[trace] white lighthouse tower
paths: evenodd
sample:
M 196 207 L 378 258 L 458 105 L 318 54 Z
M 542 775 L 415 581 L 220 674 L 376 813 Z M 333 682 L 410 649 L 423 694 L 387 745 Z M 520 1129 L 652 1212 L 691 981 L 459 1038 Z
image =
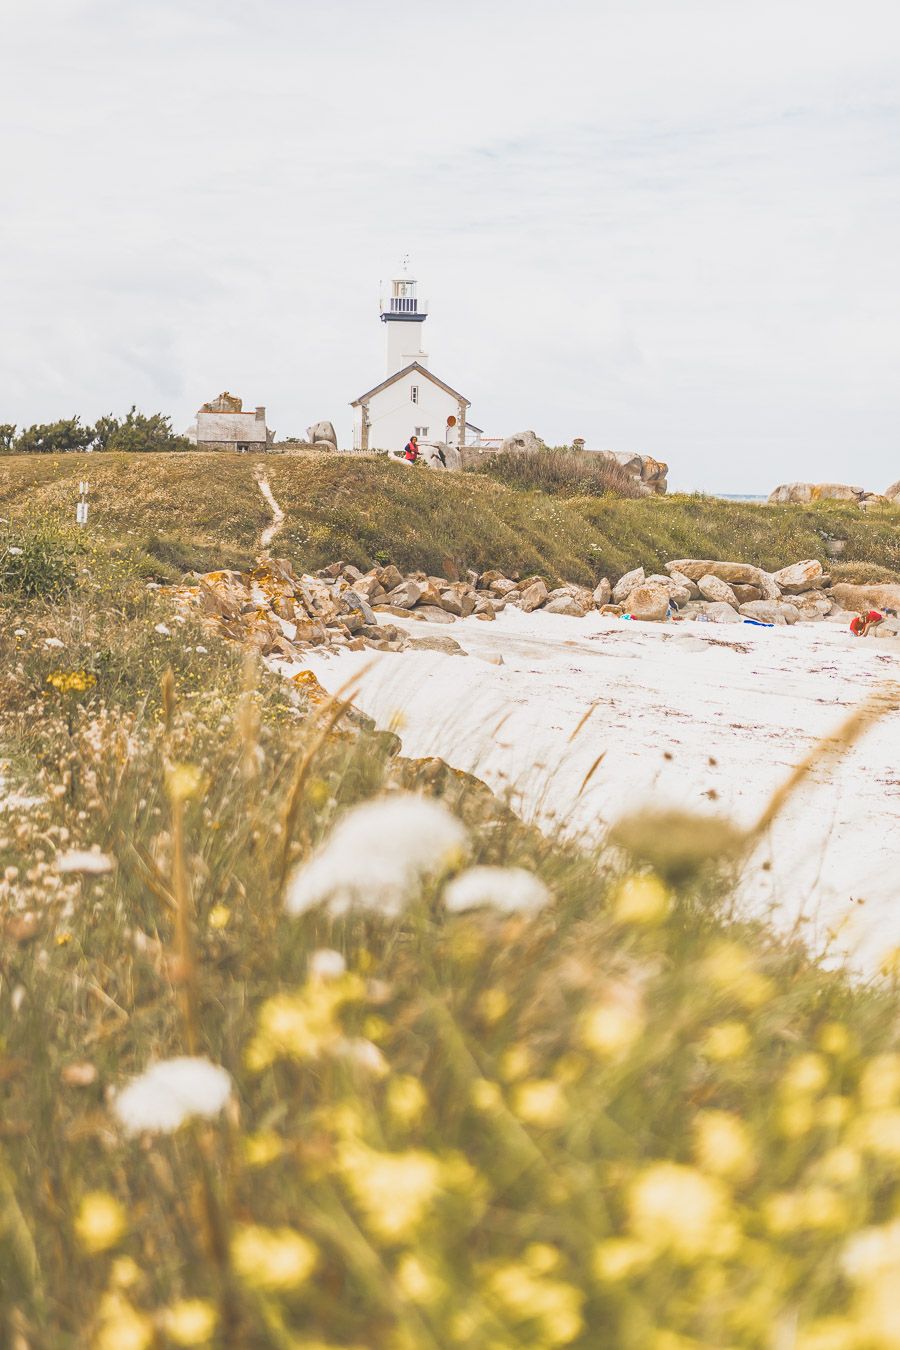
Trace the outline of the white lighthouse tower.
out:
M 405 259 L 402 274 L 391 281 L 389 293 L 380 299 L 380 318 L 386 329 L 386 378 L 353 401 L 354 417 L 353 449 L 401 452 L 413 434 L 417 437 L 427 462 L 442 467 L 460 467 L 458 450 L 466 444 L 467 415 L 470 404 L 467 398 L 428 369 L 429 358 L 422 345 L 422 326 L 428 314 L 428 305 L 417 297 L 417 282 L 408 276 Z M 429 446 L 436 452 L 429 455 Z
M 381 297 L 380 308 L 380 318 L 386 329 L 386 375 L 390 376 L 414 362 L 423 367 L 427 367 L 428 357 L 422 346 L 422 328 L 428 312 L 428 303 L 417 298 L 417 282 L 406 274 L 407 265 L 405 259 L 401 276 L 392 280 L 390 284 L 390 295 Z

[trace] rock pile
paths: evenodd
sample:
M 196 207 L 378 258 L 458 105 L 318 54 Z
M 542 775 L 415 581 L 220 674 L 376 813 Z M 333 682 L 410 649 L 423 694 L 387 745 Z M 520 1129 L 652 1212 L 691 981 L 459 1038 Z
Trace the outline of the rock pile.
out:
M 853 613 L 874 608 L 900 611 L 900 586 L 834 586 L 817 560 L 804 560 L 770 573 L 750 564 L 716 560 L 682 559 L 666 563 L 666 574 L 646 575 L 642 567 L 628 572 L 613 585 L 605 577 L 594 589 L 572 584 L 551 588 L 544 577 L 507 575 L 498 570 L 467 573 L 465 580 L 452 580 L 419 572 L 405 574 L 392 564 L 363 571 L 340 561 L 313 575 L 297 575 L 287 560 L 266 560 L 249 572 L 221 570 L 194 576 L 182 586 L 162 589 L 173 596 L 181 613 L 199 614 L 212 632 L 256 647 L 263 655 L 293 660 L 305 649 L 323 646 L 400 651 L 410 647 L 455 652 L 463 650 L 451 635 L 412 636 L 390 620 L 414 618 L 445 625 L 470 616 L 489 623 L 508 606 L 578 618 L 593 610 L 649 621 L 684 620 L 731 623 L 749 619 L 776 625 L 831 619 L 849 620 Z M 879 637 L 900 635 L 900 621 L 890 616 L 876 631 Z
M 872 492 L 859 486 L 834 483 L 820 483 L 796 482 L 779 485 L 769 494 L 768 503 L 809 503 L 824 500 L 850 501 L 856 503 L 861 509 L 866 510 L 873 506 L 900 502 L 900 480 L 887 488 L 883 494 Z
M 803 560 L 771 573 L 750 564 L 715 560 L 683 559 L 666 563 L 666 575 L 645 576 L 642 568 L 622 576 L 613 589 L 611 598 L 619 612 L 644 620 L 661 620 L 676 614 L 684 619 L 723 623 L 752 619 L 763 623 L 780 625 L 829 619 L 848 620 L 853 613 L 880 600 L 881 608 L 900 608 L 900 587 L 874 588 L 880 592 L 876 597 L 871 587 L 831 586 L 831 580 L 817 560 Z M 896 637 L 900 628 L 898 621 L 889 618 L 877 635 Z

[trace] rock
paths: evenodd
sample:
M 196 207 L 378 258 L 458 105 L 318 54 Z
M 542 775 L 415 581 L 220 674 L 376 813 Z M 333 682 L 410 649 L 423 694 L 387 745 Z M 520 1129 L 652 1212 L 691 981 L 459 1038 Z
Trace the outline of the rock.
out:
M 413 579 L 406 579 L 397 587 L 389 592 L 387 596 L 387 603 L 407 609 L 413 608 L 425 595 L 426 587 Z
M 793 601 L 803 621 L 817 621 L 822 619 L 830 612 L 832 605 L 831 600 L 826 598 L 815 598 L 811 592 L 794 597 Z
M 661 621 L 667 618 L 670 594 L 667 588 L 657 583 L 645 582 L 636 586 L 631 592 L 627 601 L 627 609 L 634 619 L 645 621 Z
M 698 599 L 700 594 L 696 582 L 682 573 L 672 569 L 669 574 L 672 581 L 677 583 L 681 587 L 688 589 L 690 599 Z
M 900 612 L 900 583 L 878 583 L 867 585 L 855 585 L 847 583 L 835 583 L 831 589 L 831 599 L 844 609 L 859 612 L 871 609 L 882 611 L 893 610 Z
M 408 637 L 408 645 L 409 649 L 436 651 L 453 655 L 467 655 L 457 640 L 449 636 L 435 635 L 434 636 Z
M 375 575 L 379 583 L 386 592 L 390 591 L 401 585 L 405 579 L 403 575 L 395 565 L 389 565 L 385 567 L 376 569 Z
M 887 500 L 892 503 L 900 501 L 900 480 L 898 480 L 886 489 L 884 495 Z
M 416 612 L 416 616 L 424 618 L 429 622 L 444 624 L 454 623 L 456 621 L 454 616 L 438 606 L 432 605 L 420 605 Z
M 778 600 L 781 596 L 781 590 L 774 578 L 771 574 L 761 570 L 758 583 L 764 600 Z
M 329 421 L 320 421 L 307 428 L 307 440 L 315 445 L 330 446 L 337 450 L 337 437 L 333 424 Z
M 500 580 L 507 580 L 505 574 L 495 569 L 490 569 L 481 574 L 478 580 L 478 589 L 489 589 L 493 582 Z
M 611 585 L 608 579 L 604 577 L 598 584 L 593 592 L 592 597 L 594 603 L 598 608 L 609 603 L 612 591 Z
M 502 596 L 518 589 L 517 583 L 505 577 L 501 577 L 491 583 L 489 588 L 492 593 Z
M 761 588 L 754 585 L 748 585 L 740 583 L 734 583 L 731 588 L 739 604 L 755 601 L 763 598 Z
M 772 574 L 775 582 L 781 589 L 782 594 L 797 594 L 820 587 L 827 583 L 821 563 L 813 559 L 794 563 Z
M 537 578 L 522 591 L 519 601 L 520 608 L 527 613 L 531 612 L 544 604 L 548 595 L 548 590 L 543 580 Z
M 727 582 L 711 573 L 700 578 L 697 583 L 702 597 L 709 601 L 729 604 L 736 610 L 739 603 L 735 594 Z
M 563 615 L 578 618 L 584 618 L 585 611 L 570 595 L 564 594 L 548 600 L 543 607 L 544 612 Z
M 476 570 L 469 569 L 466 573 L 466 583 L 473 589 L 477 588 L 479 584 L 479 574 Z
M 378 597 L 387 593 L 375 575 L 370 573 L 354 581 L 354 591 L 368 600 L 370 604 L 375 602 Z
M 500 666 L 505 664 L 502 654 L 498 653 L 487 653 L 483 654 L 479 654 L 479 659 L 495 666 Z
M 513 452 L 530 452 L 546 449 L 546 445 L 532 430 L 517 433 L 503 440 L 500 447 L 500 453 Z
M 486 621 L 495 621 L 496 617 L 495 611 L 491 608 L 485 608 L 481 610 L 477 610 L 474 617 L 479 620 Z
M 612 589 L 612 602 L 617 603 L 622 603 L 627 600 L 633 590 L 645 581 L 646 577 L 643 567 L 639 567 L 623 575 Z
M 710 602 L 705 605 L 705 612 L 709 621 L 716 623 L 728 623 L 740 621 L 736 608 L 727 602 Z
M 710 560 L 683 559 L 669 562 L 664 567 L 669 576 L 676 572 L 697 583 L 705 576 L 710 575 L 718 578 L 730 584 L 736 582 L 753 585 L 760 585 L 760 569 L 750 564 L 726 561 Z
M 860 501 L 866 494 L 864 488 L 844 484 L 828 483 L 815 484 L 809 483 L 795 482 L 780 485 L 771 492 L 768 499 L 769 503 L 806 503 L 822 500 Z
M 755 618 L 763 622 L 794 624 L 800 620 L 801 616 L 799 609 L 790 600 L 779 600 L 771 601 L 763 599 L 742 604 L 739 608 L 739 612 L 746 617 Z
M 377 622 L 374 612 L 371 607 L 366 598 L 355 590 L 348 590 L 343 593 L 343 600 L 349 606 L 351 611 L 358 610 L 362 613 L 364 619 L 367 624 L 373 624 Z
M 497 606 L 493 601 L 484 597 L 479 597 L 476 601 L 474 612 L 476 617 L 481 617 L 486 614 L 491 618 L 495 617 Z
M 654 574 L 645 579 L 647 583 L 653 583 L 665 587 L 672 601 L 680 608 L 691 599 L 699 596 L 699 589 L 695 584 L 684 579 L 677 581 L 671 577 Z

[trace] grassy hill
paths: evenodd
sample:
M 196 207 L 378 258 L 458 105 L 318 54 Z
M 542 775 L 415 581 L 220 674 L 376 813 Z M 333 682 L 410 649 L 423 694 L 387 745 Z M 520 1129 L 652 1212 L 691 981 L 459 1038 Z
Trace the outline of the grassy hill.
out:
M 542 572 L 550 578 L 587 583 L 606 575 L 614 577 L 637 565 L 658 571 L 667 559 L 682 556 L 726 557 L 774 569 L 802 557 L 824 558 L 826 536 L 846 537 L 843 573 L 862 563 L 867 577 L 900 576 L 900 509 L 886 508 L 865 514 L 847 503 L 788 506 L 727 502 L 712 497 L 674 495 L 660 499 L 568 498 L 515 489 L 479 474 L 441 475 L 400 465 L 379 456 L 308 455 L 263 458 L 265 471 L 287 518 L 279 549 L 309 569 L 340 558 L 367 567 L 378 559 L 442 574 L 489 566 Z M 97 454 L 90 456 L 8 456 L 0 459 L 0 514 L 17 519 L 46 515 L 73 518 L 79 478 L 90 478 L 92 530 L 146 555 L 146 568 L 164 578 L 188 568 L 246 564 L 254 555 L 259 533 L 271 517 L 253 478 L 258 457 L 217 454 L 129 455 Z

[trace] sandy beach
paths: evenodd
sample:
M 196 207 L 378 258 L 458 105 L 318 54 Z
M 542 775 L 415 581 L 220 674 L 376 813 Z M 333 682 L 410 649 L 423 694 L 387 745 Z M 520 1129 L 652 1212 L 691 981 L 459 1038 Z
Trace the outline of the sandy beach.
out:
M 330 692 L 356 679 L 355 703 L 382 727 L 395 727 L 409 756 L 439 755 L 455 766 L 479 775 L 539 825 L 596 842 L 615 819 L 645 801 L 722 814 L 748 825 L 817 739 L 834 731 L 866 694 L 900 677 L 900 643 L 855 640 L 843 626 L 830 623 L 767 629 L 744 625 L 643 625 L 596 614 L 574 619 L 507 609 L 494 624 L 468 619 L 449 626 L 396 620 L 414 636 L 452 634 L 468 656 L 432 652 L 311 654 L 303 663 Z M 812 943 L 830 942 L 832 951 L 866 973 L 876 972 L 888 952 L 900 943 L 900 713 L 890 713 L 836 763 L 818 767 L 787 807 L 746 869 L 740 897 L 755 913 L 771 911 L 774 923 L 790 928 L 800 922 Z M 584 777 L 601 754 L 603 760 L 583 792 Z

